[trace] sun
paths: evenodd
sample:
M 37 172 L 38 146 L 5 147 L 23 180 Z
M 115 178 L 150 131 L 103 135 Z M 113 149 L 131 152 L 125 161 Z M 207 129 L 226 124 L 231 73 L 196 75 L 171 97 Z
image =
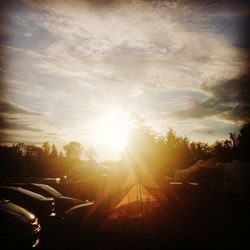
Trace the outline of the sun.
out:
M 127 143 L 128 136 L 130 125 L 129 127 L 129 122 L 125 114 L 110 112 L 112 113 L 108 113 L 99 119 L 98 122 L 96 131 L 98 136 L 98 141 L 103 145 L 104 145 L 110 149 L 118 151 L 122 151 L 125 147 Z

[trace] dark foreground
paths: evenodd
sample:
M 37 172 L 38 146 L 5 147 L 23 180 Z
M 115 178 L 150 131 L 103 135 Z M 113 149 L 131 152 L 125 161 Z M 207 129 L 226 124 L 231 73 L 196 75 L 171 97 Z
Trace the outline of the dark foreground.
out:
M 95 216 L 86 221 L 81 220 L 85 215 L 75 218 L 75 221 L 57 221 L 44 231 L 41 237 L 41 241 L 38 249 L 59 249 L 63 250 L 70 249 L 101 249 L 168 249 L 187 249 L 191 248 L 196 249 L 213 249 L 219 247 L 234 247 L 237 249 L 248 242 L 248 230 L 250 219 L 249 213 L 250 209 L 249 203 L 242 199 L 226 201 L 221 201 L 221 198 L 217 198 L 213 204 L 207 204 L 201 199 L 199 203 L 199 209 L 185 205 L 181 208 L 176 206 L 171 203 L 165 204 L 156 200 L 150 201 L 137 201 L 123 205 L 115 209 L 107 216 Z

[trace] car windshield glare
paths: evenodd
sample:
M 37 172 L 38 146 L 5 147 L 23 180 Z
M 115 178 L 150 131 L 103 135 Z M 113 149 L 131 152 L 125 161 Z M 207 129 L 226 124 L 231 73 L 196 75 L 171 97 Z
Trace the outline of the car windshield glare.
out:
M 23 188 L 17 187 L 3 187 L 1 188 L 6 190 L 6 191 L 8 190 L 13 192 L 17 192 L 17 193 L 25 195 L 35 199 L 41 199 L 39 200 L 45 199 L 45 197 L 41 195 L 36 193 Z
M 37 186 L 43 189 L 55 197 L 61 197 L 62 195 L 56 190 L 50 186 L 49 185 L 41 184 L 37 184 L 33 183 L 33 185 Z

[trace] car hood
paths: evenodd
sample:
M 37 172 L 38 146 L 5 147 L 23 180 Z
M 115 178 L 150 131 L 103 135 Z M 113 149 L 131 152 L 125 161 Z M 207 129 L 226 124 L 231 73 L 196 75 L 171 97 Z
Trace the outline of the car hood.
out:
M 69 218 L 70 217 L 75 217 L 82 216 L 85 212 L 89 210 L 90 207 L 94 205 L 94 202 L 89 202 L 87 203 L 75 206 L 66 211 L 65 216 Z
M 28 223 L 29 224 L 35 222 L 36 218 L 36 216 L 32 213 L 24 208 L 21 207 L 11 202 L 6 201 L 6 202 L 0 204 L 0 211 L 1 213 L 6 215 L 6 216 L 15 218 L 21 222 L 21 220 L 24 224 Z
M 77 199 L 69 197 L 61 196 L 63 197 L 59 197 L 55 198 L 55 206 L 56 212 L 58 215 L 62 215 L 69 209 L 75 206 L 80 205 L 85 203 L 84 201 Z

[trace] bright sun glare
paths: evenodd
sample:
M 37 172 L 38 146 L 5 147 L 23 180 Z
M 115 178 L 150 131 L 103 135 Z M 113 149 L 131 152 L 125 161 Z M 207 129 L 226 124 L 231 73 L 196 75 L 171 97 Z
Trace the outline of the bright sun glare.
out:
M 108 113 L 108 114 L 102 117 L 98 122 L 97 127 L 98 139 L 101 144 L 104 145 L 109 148 L 118 151 L 122 151 L 125 147 L 127 142 L 129 130 L 129 124 L 128 120 L 124 115 L 117 113 Z

